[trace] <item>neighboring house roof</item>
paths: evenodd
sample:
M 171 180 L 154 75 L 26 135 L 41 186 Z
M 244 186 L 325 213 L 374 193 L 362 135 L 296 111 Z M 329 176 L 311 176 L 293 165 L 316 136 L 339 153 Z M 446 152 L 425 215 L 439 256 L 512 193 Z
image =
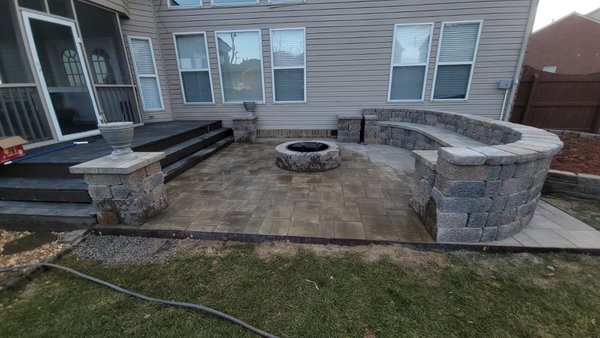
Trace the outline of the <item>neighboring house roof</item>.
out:
M 597 9 L 591 12 L 586 15 L 587 17 L 595 19 L 600 21 L 600 8 Z
M 596 23 L 600 24 L 600 8 L 586 15 L 581 14 L 576 12 L 573 12 L 558 19 L 553 21 L 545 26 L 544 26 L 532 33 L 536 34 L 568 19 L 574 16 L 586 19 Z M 592 14 L 596 15 L 595 16 L 595 17 L 591 15 Z
M 584 74 L 600 72 L 600 44 L 598 44 L 598 36 L 600 36 L 600 20 L 577 13 L 571 13 L 534 32 L 530 37 L 525 58 L 524 65 L 530 66 L 537 69 L 564 74 Z

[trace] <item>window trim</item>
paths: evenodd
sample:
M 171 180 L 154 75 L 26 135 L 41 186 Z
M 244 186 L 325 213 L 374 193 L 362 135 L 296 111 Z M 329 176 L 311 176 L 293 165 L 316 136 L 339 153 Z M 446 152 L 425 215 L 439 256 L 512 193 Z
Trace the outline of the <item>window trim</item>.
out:
M 243 6 L 252 6 L 254 5 L 259 6 L 260 4 L 260 0 L 247 0 L 246 2 L 240 3 L 231 3 L 219 4 L 215 4 L 214 0 L 211 0 L 211 7 L 224 7 Z
M 429 70 L 429 66 L 431 62 L 431 53 L 434 29 L 435 22 L 428 22 L 426 23 L 407 23 L 395 24 L 393 29 L 392 50 L 389 73 L 388 94 L 387 99 L 388 103 L 411 102 L 425 102 L 425 94 L 427 86 L 427 79 Z M 397 27 L 404 26 L 424 26 L 429 24 L 430 28 L 430 39 L 428 48 L 427 59 L 424 64 L 420 63 L 399 65 L 394 64 L 394 58 L 396 46 L 395 41 L 396 35 L 396 31 Z M 392 86 L 393 72 L 394 67 L 400 67 L 421 66 L 425 65 L 424 79 L 422 91 L 420 99 L 407 99 L 395 100 L 391 99 Z
M 465 102 L 469 100 L 470 93 L 474 71 L 477 57 L 484 20 L 464 20 L 462 21 L 445 21 L 441 23 L 441 27 L 440 36 L 438 40 L 438 46 L 432 86 L 431 91 L 431 102 Z M 439 61 L 444 30 L 446 24 L 460 24 L 463 23 L 478 23 L 479 25 L 477 37 L 473 57 L 471 62 L 441 62 Z M 445 65 L 451 66 L 452 65 L 471 65 L 469 80 L 467 86 L 466 94 L 464 99 L 434 99 L 435 89 L 437 78 L 438 69 L 440 65 L 444 66 Z
M 215 99 L 213 85 L 211 66 L 209 51 L 208 46 L 208 38 L 206 32 L 203 32 L 179 32 L 173 33 L 173 42 L 175 51 L 176 61 L 180 83 L 180 87 L 184 106 L 185 105 L 215 105 Z M 201 33 L 204 37 L 204 46 L 206 51 L 207 59 L 207 69 L 182 70 L 180 64 L 176 36 L 196 35 L 200 35 Z M 187 102 L 183 81 L 182 72 L 199 72 L 201 71 L 208 71 L 210 86 L 212 101 L 210 102 Z
M 306 27 L 296 27 L 294 28 L 275 28 L 269 30 L 269 35 L 271 66 L 272 94 L 274 104 L 307 104 L 307 72 L 306 59 L 307 55 L 306 40 L 307 42 L 306 33 Z M 275 64 L 273 54 L 273 31 L 284 31 L 286 30 L 302 30 L 304 37 L 304 63 L 303 67 L 275 67 Z M 301 101 L 277 101 L 275 93 L 275 70 L 288 69 L 299 69 L 301 68 L 303 69 L 304 83 L 304 90 L 303 97 L 305 98 Z
M 139 92 L 140 100 L 142 104 L 142 108 L 144 112 L 154 112 L 165 111 L 164 101 L 163 99 L 162 88 L 158 74 L 155 56 L 155 50 L 154 50 L 152 38 L 139 36 L 133 36 L 131 35 L 127 37 L 128 39 L 130 54 L 131 56 L 136 78 L 136 84 Z M 134 54 L 132 48 L 132 40 L 137 40 L 144 40 L 149 42 L 154 69 L 154 75 L 146 74 L 140 74 L 138 70 L 137 65 Z M 157 83 L 159 95 L 159 99 L 161 104 L 161 108 L 154 108 L 150 109 L 146 108 L 140 86 L 140 79 L 143 78 L 155 78 Z
M 199 4 L 195 5 L 181 5 L 175 6 L 171 5 L 171 1 L 170 0 L 166 0 L 167 4 L 167 9 L 170 10 L 180 10 L 187 9 L 202 8 L 203 6 L 203 1 L 201 0 L 197 0 Z
M 258 32 L 259 38 L 260 56 L 261 74 L 262 96 L 262 101 L 252 101 L 254 102 L 262 104 L 266 103 L 265 90 L 264 57 L 262 34 L 262 29 L 245 29 L 240 30 L 230 30 L 214 31 L 215 42 L 217 55 L 217 61 L 218 65 L 221 94 L 222 104 L 239 104 L 245 101 L 235 101 L 227 102 L 225 99 L 221 65 L 218 38 L 218 33 L 223 33 Z

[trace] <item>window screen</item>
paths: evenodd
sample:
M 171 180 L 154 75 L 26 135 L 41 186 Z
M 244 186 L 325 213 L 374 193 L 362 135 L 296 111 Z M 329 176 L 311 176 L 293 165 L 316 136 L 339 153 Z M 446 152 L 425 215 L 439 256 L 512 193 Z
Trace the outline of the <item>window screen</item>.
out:
M 306 70 L 305 63 L 305 29 L 277 29 L 271 30 L 271 41 L 272 63 L 274 87 L 274 102 L 305 102 L 305 74 Z
M 423 100 L 424 88 L 428 65 L 433 24 L 412 24 L 410 25 L 396 25 L 394 31 L 392 61 L 391 67 L 389 97 L 389 101 L 418 100 Z
M 436 73 L 433 95 L 433 99 L 467 99 L 477 50 L 477 45 L 481 27 L 481 22 L 461 22 L 459 23 L 443 23 L 442 28 Z

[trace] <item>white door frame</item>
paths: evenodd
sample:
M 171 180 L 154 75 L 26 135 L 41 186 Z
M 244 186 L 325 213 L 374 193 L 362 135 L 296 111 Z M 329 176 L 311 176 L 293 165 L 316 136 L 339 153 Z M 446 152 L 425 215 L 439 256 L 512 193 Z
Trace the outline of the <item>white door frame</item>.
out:
M 50 115 L 59 141 L 71 140 L 79 138 L 91 136 L 100 134 L 98 129 L 67 135 L 63 135 L 51 99 L 41 65 L 38 53 L 33 36 L 31 26 L 30 19 L 34 19 L 44 21 L 69 27 L 71 30 L 73 39 L 75 43 L 76 50 L 82 65 L 82 69 L 96 118 L 97 122 L 101 122 L 99 111 L 91 83 L 91 79 L 88 73 L 86 54 L 84 54 L 82 46 L 82 41 L 78 34 L 74 23 L 70 21 L 57 18 L 50 16 L 26 11 L 22 11 L 22 15 L 24 20 L 24 24 L 28 42 L 32 54 L 34 65 L 39 77 L 44 98 L 50 111 Z

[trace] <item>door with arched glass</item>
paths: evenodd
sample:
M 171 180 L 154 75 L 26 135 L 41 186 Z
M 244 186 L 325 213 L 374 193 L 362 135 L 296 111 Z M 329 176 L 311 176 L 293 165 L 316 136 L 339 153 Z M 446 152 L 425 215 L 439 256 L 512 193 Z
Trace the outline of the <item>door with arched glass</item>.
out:
M 97 134 L 97 125 L 100 121 L 97 104 L 92 93 L 91 80 L 85 64 L 85 56 L 73 22 L 52 17 L 41 14 L 23 11 L 23 16 L 27 35 L 35 66 L 42 85 L 42 90 L 56 130 L 59 140 L 67 140 Z M 107 55 L 99 54 L 93 67 L 99 66 L 96 76 L 102 76 L 104 80 L 109 80 L 111 73 L 108 65 Z

